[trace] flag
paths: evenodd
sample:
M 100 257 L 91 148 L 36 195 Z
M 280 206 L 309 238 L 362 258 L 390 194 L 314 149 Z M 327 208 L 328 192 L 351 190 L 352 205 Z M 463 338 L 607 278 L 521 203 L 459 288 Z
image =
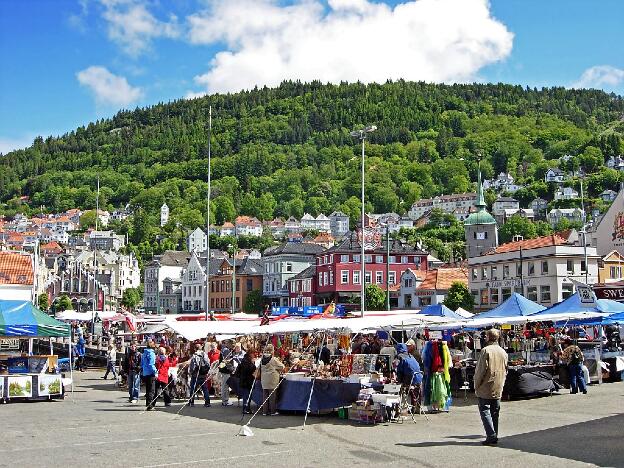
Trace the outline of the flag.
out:
M 136 320 L 134 315 L 130 314 L 126 314 L 125 319 L 129 329 L 131 330 L 129 331 L 135 332 L 136 330 Z

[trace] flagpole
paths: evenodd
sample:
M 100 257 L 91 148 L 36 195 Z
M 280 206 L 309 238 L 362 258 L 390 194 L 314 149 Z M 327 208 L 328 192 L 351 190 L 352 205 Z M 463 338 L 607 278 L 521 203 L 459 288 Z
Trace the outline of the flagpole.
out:
M 207 218 L 206 223 L 207 231 L 206 233 L 207 237 L 206 260 L 206 283 L 205 287 L 206 291 L 205 296 L 205 320 L 208 321 L 210 304 L 209 300 L 210 298 L 209 266 L 210 262 L 210 209 L 211 187 L 211 145 L 212 123 L 212 116 L 211 105 L 209 108 L 209 121 L 208 144 L 208 171 L 207 176 L 208 180 L 207 193 Z

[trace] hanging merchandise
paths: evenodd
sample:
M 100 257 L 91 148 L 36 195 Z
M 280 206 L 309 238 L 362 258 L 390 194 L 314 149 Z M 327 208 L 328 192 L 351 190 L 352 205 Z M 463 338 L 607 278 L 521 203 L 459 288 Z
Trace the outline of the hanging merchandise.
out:
M 452 402 L 450 383 L 450 367 L 452 360 L 447 343 L 439 340 L 427 342 L 423 350 L 422 357 L 424 366 L 423 371 L 423 382 L 424 405 L 430 407 L 435 410 L 448 410 Z

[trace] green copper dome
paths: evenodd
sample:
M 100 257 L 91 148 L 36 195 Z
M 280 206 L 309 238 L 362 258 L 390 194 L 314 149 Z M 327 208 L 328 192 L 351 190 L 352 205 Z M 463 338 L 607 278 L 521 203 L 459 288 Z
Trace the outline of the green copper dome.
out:
M 496 224 L 496 221 L 492 215 L 488 213 L 485 209 L 481 209 L 480 211 L 473 213 L 468 216 L 464 222 L 464 226 L 473 225 Z

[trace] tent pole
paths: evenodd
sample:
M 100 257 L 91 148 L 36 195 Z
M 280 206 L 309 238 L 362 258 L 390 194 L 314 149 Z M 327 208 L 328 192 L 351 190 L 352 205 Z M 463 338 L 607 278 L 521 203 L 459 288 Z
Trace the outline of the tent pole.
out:
M 71 385 L 72 401 L 73 399 L 74 388 L 73 371 L 73 367 L 72 356 L 73 346 L 71 336 L 70 334 L 69 345 L 68 343 L 69 351 L 69 365 L 70 373 Z
M 28 341 L 28 355 L 30 356 L 34 355 L 33 354 L 34 339 L 29 337 Z
M 305 412 L 303 425 L 302 430 L 305 430 L 308 415 L 310 410 L 311 400 L 313 394 L 316 377 L 318 374 L 318 368 L 317 369 L 312 379 L 310 392 L 307 404 L 306 412 Z M 327 331 L 322 337 L 320 350 L 319 348 L 316 361 L 317 367 L 320 361 L 320 354 L 324 345 L 327 335 Z
M 52 337 L 50 337 L 49 340 L 50 351 L 50 355 L 53 355 L 54 354 L 53 349 Z

